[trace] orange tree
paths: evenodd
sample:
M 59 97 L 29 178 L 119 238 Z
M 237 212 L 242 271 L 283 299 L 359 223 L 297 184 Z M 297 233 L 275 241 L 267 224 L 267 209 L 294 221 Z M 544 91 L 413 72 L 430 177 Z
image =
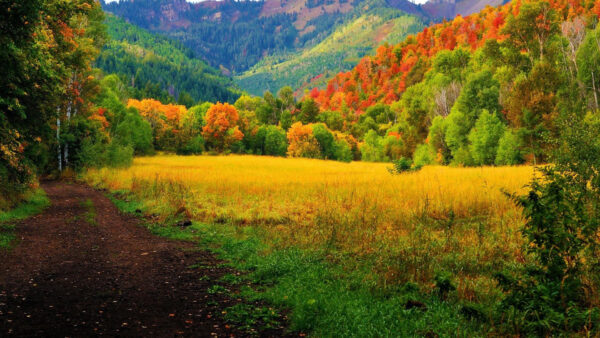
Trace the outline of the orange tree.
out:
M 234 106 L 227 103 L 221 103 L 219 102 L 213 106 L 207 111 L 205 119 L 206 125 L 203 127 L 202 134 L 206 142 L 208 147 L 220 152 L 221 152 L 227 149 L 234 143 L 242 140 L 244 135 L 240 130 L 238 125 L 239 119 L 239 115 L 236 108 Z

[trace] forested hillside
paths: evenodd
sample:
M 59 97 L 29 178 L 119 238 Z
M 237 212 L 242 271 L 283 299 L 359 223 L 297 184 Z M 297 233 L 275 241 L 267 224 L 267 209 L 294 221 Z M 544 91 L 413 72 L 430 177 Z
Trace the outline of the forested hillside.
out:
M 127 19 L 132 23 L 155 32 L 159 32 L 180 41 L 200 55 L 210 64 L 227 72 L 240 72 L 248 69 L 267 55 L 295 50 L 316 40 L 320 40 L 329 34 L 343 14 L 352 8 L 347 0 L 337 1 L 311 1 L 301 0 L 287 1 L 283 4 L 276 0 L 264 1 L 208 1 L 195 4 L 189 3 L 184 0 L 152 0 L 150 1 L 123 1 L 104 4 L 105 10 Z
M 344 24 L 338 25 L 334 32 L 315 46 L 307 48 L 297 53 L 267 56 L 251 69 L 236 77 L 236 82 L 253 95 L 262 95 L 265 90 L 276 91 L 285 86 L 293 86 L 299 94 L 309 83 L 314 84 L 320 79 L 324 80 L 333 76 L 336 72 L 350 70 L 363 56 L 373 52 L 376 47 L 384 43 L 399 44 L 407 35 L 420 31 L 424 26 L 421 20 L 417 17 L 395 9 L 373 6 L 374 10 L 364 10 L 363 7 L 355 9 Z M 375 1 L 370 1 L 371 6 L 378 3 Z
M 179 42 L 153 34 L 130 24 L 112 15 L 107 15 L 105 22 L 107 29 L 109 40 L 96 60 L 96 66 L 108 74 L 117 74 L 122 81 L 135 89 L 131 96 L 141 99 L 148 97 L 159 99 L 164 103 L 177 102 L 190 106 L 199 101 L 222 102 L 234 102 L 239 96 L 232 80 L 222 75 L 221 72 L 211 67 L 195 56 L 193 52 Z
M 322 113 L 339 114 L 348 122 L 342 131 L 350 133 L 368 143 L 380 144 L 391 137 L 397 140 L 393 156 L 416 157 L 419 161 L 468 165 L 520 163 L 524 161 L 535 163 L 546 160 L 545 154 L 553 146 L 546 140 L 557 132 L 557 118 L 568 110 L 584 113 L 589 109 L 597 109 L 597 80 L 592 71 L 599 52 L 595 43 L 598 5 L 591 1 L 563 1 L 515 1 L 497 9 L 489 7 L 478 14 L 434 25 L 396 45 L 381 45 L 373 56 L 364 57 L 352 71 L 338 74 L 322 91 L 315 87 L 307 98 L 316 100 Z M 387 150 L 381 156 L 391 156 L 391 150 Z

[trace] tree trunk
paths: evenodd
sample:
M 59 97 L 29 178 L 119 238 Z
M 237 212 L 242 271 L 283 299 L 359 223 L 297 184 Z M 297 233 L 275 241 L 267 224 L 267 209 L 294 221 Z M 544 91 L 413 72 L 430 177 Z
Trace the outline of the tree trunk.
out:
M 592 77 L 592 84 L 594 96 L 595 102 L 595 107 L 597 111 L 598 109 L 598 100 L 596 88 L 595 83 L 595 78 L 593 70 L 591 73 Z
M 60 129 L 61 125 L 60 118 L 60 108 L 58 108 L 57 127 L 56 137 L 57 137 L 58 158 L 58 168 L 62 173 L 62 152 L 60 142 Z

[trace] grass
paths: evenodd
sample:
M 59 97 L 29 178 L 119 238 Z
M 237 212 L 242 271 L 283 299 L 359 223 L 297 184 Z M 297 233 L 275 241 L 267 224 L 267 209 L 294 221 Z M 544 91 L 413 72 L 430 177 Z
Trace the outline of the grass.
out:
M 126 200 L 121 207 L 132 211 L 139 209 L 169 224 L 185 213 L 196 222 L 185 230 L 167 226 L 152 226 L 155 233 L 175 238 L 200 241 L 238 269 L 250 272 L 245 277 L 261 287 L 244 292 L 244 297 L 262 299 L 290 311 L 290 325 L 293 330 L 312 333 L 318 336 L 377 336 L 406 335 L 476 336 L 495 332 L 491 312 L 501 294 L 492 278 L 495 272 L 521 265 L 526 261 L 519 229 L 523 222 L 520 211 L 502 191 L 521 193 L 534 174 L 532 167 L 502 167 L 468 168 L 427 167 L 416 173 L 389 175 L 386 164 L 356 162 L 350 164 L 327 161 L 246 156 L 206 157 L 157 156 L 136 159 L 132 168 L 91 170 L 84 177 L 89 183 L 111 189 Z
M 15 239 L 15 223 L 39 213 L 51 203 L 42 189 L 36 189 L 30 193 L 20 205 L 8 211 L 0 212 L 0 250 L 10 249 L 14 243 Z
M 95 206 L 92 200 L 88 198 L 87 200 L 81 202 L 81 204 L 86 210 L 84 214 L 84 218 L 87 223 L 93 226 L 97 226 L 98 224 L 96 220 L 97 215 Z

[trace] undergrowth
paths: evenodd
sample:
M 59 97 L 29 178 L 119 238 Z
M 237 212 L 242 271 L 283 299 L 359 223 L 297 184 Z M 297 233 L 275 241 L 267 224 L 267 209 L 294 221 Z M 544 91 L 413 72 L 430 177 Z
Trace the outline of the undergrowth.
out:
M 38 189 L 31 192 L 25 199 L 23 203 L 8 211 L 0 212 L 0 250 L 8 249 L 12 247 L 16 238 L 15 233 L 16 228 L 15 223 L 39 213 L 51 203 L 42 189 Z

